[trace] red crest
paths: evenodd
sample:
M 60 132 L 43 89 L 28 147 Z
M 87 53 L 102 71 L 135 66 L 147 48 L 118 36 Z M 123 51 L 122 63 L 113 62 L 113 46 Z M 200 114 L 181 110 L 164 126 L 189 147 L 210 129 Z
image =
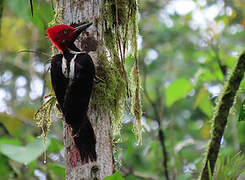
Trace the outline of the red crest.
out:
M 60 25 L 56 25 L 52 27 L 47 29 L 46 32 L 48 36 L 51 41 L 56 47 L 60 51 L 63 53 L 63 49 L 64 51 L 68 45 L 68 44 L 72 42 L 73 32 L 76 29 L 73 27 L 68 25 L 62 24 Z

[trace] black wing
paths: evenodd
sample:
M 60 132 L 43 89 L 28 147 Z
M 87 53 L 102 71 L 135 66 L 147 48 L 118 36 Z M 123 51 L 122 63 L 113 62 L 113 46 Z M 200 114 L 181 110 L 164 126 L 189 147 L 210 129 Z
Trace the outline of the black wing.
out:
M 97 158 L 95 148 L 96 141 L 95 137 L 94 132 L 87 114 L 88 107 L 92 91 L 93 84 L 95 75 L 95 70 L 93 62 L 91 58 L 88 54 L 82 53 L 76 55 L 75 64 L 75 75 L 74 79 L 69 79 L 64 76 L 62 72 L 62 61 L 63 55 L 60 54 L 53 57 L 51 64 L 51 79 L 53 88 L 58 102 L 65 117 L 66 122 L 71 126 L 74 135 L 74 139 L 76 146 L 79 150 L 82 162 L 85 163 L 89 161 L 89 159 L 92 161 L 96 161 Z M 71 60 L 75 55 L 73 57 L 70 53 L 67 60 Z
M 75 61 L 75 78 L 71 80 L 69 81 L 71 81 L 68 85 L 67 89 L 65 93 L 64 106 L 65 115 L 67 123 L 71 125 L 74 130 L 80 126 L 83 121 L 83 118 L 87 113 L 88 108 L 92 90 L 94 80 L 95 72 L 93 61 L 89 55 L 84 53 L 80 53 L 82 54 L 77 54 Z
M 62 54 L 58 54 L 58 55 L 52 57 L 51 64 L 51 80 L 52 86 L 56 96 L 59 105 L 64 115 L 64 100 L 65 94 L 68 84 L 69 80 L 66 78 L 65 77 L 62 72 L 62 60 L 63 56 Z
M 96 143 L 95 135 L 91 124 L 89 119 L 87 115 L 88 108 L 91 95 L 95 74 L 95 70 L 93 62 L 91 58 L 88 54 L 81 53 L 76 55 L 75 62 L 75 78 L 71 81 L 70 81 L 68 86 L 66 92 L 64 103 L 65 118 L 67 123 L 71 125 L 74 135 L 75 133 L 74 140 L 77 148 L 79 149 L 81 160 L 83 163 L 87 163 L 89 160 L 94 161 L 97 159 L 95 147 Z

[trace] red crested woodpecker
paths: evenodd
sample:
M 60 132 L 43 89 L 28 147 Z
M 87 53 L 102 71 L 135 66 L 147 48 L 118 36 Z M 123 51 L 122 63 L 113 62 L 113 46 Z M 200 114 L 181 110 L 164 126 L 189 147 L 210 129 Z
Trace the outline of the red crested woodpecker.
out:
M 51 64 L 51 78 L 52 86 L 54 90 L 59 106 L 65 118 L 66 123 L 71 127 L 73 139 L 74 139 L 75 145 L 79 151 L 82 163 L 86 163 L 90 161 L 96 161 L 96 155 L 95 146 L 96 142 L 94 132 L 87 114 L 90 99 L 95 75 L 95 69 L 94 64 L 91 58 L 87 53 L 83 53 L 75 46 L 74 42 L 78 37 L 82 31 L 86 30 L 92 23 L 79 26 L 75 28 L 64 24 L 54 26 L 46 30 L 47 35 L 52 42 L 61 53 L 56 55 L 52 57 Z

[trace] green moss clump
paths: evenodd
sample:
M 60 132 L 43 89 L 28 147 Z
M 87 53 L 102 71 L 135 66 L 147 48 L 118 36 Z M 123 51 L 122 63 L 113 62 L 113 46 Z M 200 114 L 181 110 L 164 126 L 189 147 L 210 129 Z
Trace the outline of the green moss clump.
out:
M 111 62 L 114 66 L 117 72 L 117 75 L 115 83 L 119 83 L 119 88 L 125 87 L 125 89 L 118 94 L 114 94 L 111 98 L 116 101 L 114 106 L 110 106 L 112 114 L 115 114 L 114 119 L 114 127 L 118 131 L 120 128 L 116 126 L 117 124 L 121 126 L 121 116 L 118 116 L 117 114 L 122 114 L 125 106 L 126 98 L 131 98 L 131 111 L 135 118 L 134 123 L 134 131 L 138 138 L 138 142 L 141 142 L 141 131 L 142 127 L 141 122 L 141 116 L 142 112 L 141 109 L 140 92 L 141 90 L 140 85 L 139 70 L 138 66 L 137 41 L 138 30 L 137 21 L 138 8 L 137 0 L 105 0 L 103 6 L 104 10 L 103 14 L 104 26 L 104 37 L 105 43 L 107 50 L 109 50 Z M 125 65 L 126 53 L 128 49 L 129 43 L 135 62 L 131 72 L 131 82 L 125 69 Z M 115 90 L 114 88 L 112 92 Z
M 125 82 L 122 78 L 116 66 L 113 62 L 109 61 L 105 53 L 104 54 L 100 54 L 98 57 L 98 67 L 96 72 L 97 76 L 101 78 L 104 82 L 102 83 L 95 83 L 94 85 L 92 98 L 91 105 L 96 108 L 102 109 L 110 112 L 112 123 L 112 127 L 114 135 L 120 133 L 122 115 L 123 113 L 124 102 L 126 97 L 125 95 L 126 93 Z

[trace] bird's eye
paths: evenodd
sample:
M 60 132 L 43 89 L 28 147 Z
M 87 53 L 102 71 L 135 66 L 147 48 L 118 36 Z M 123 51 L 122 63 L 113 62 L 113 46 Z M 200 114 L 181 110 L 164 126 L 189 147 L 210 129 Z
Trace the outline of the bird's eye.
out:
M 64 29 L 63 32 L 65 35 L 69 33 L 69 29 Z

